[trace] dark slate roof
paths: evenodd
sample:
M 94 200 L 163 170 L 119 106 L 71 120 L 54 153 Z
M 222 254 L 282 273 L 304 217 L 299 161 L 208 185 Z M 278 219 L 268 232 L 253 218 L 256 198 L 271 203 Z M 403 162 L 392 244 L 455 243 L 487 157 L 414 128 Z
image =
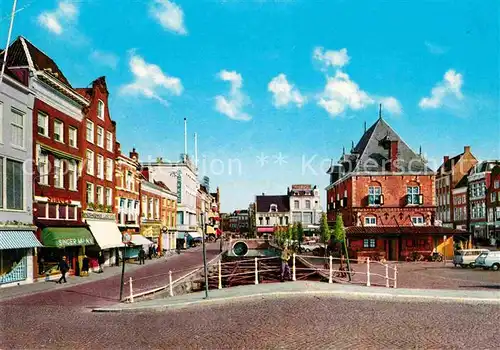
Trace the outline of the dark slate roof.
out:
M 425 163 L 424 159 L 413 151 L 387 123 L 383 118 L 379 118 L 362 136 L 357 145 L 352 149 L 351 154 L 344 154 L 339 163 L 344 167 L 346 174 L 353 171 L 362 172 L 378 172 L 387 170 L 383 166 L 389 162 L 389 151 L 388 147 L 384 146 L 384 141 L 398 141 L 398 161 L 399 171 L 423 173 L 434 172 Z
M 447 173 L 451 171 L 453 166 L 458 163 L 461 158 L 464 154 L 465 153 L 461 153 L 461 154 L 455 156 L 455 157 L 448 159 L 449 160 L 445 162 L 438 168 L 437 173 L 441 173 L 442 172 Z
M 475 165 L 470 171 L 469 175 L 471 175 L 484 172 L 490 172 L 496 165 L 500 165 L 500 160 L 494 160 L 492 161 L 483 161 Z
M 460 188 L 467 187 L 468 185 L 468 174 L 465 174 L 455 186 L 454 188 Z
M 69 82 L 64 75 L 55 62 L 47 55 L 22 36 L 20 36 L 13 42 L 9 48 L 7 61 L 9 67 L 29 66 L 28 55 L 30 56 L 35 70 L 40 71 L 47 69 L 51 70 L 50 74 L 63 83 L 71 87 Z M 26 45 L 27 53 L 23 46 L 23 41 Z M 0 55 L 3 55 L 3 49 Z
M 261 195 L 256 197 L 257 208 L 256 212 L 269 212 L 271 204 L 277 204 L 277 212 L 289 212 L 290 210 L 289 201 L 289 197 L 286 195 Z

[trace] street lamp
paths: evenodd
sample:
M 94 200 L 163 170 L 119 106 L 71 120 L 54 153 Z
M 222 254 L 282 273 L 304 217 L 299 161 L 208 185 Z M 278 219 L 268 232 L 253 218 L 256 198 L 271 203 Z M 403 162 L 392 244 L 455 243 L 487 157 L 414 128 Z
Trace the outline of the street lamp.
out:
M 204 213 L 201 213 L 202 229 L 202 240 L 203 260 L 204 267 L 205 283 L 205 299 L 208 299 L 208 291 L 209 287 L 208 282 L 208 270 L 207 266 L 206 253 L 205 233 L 206 228 L 205 221 Z

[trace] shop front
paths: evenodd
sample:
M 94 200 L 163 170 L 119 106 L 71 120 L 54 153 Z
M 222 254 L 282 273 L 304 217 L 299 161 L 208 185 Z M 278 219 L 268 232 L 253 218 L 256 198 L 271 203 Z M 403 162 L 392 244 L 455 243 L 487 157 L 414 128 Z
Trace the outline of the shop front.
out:
M 32 231 L 22 230 L 0 230 L 0 288 L 17 285 L 31 283 L 33 282 L 33 256 L 34 248 L 39 248 L 43 246 L 37 239 Z
M 125 250 L 125 258 L 128 259 L 134 259 L 138 258 L 139 252 L 141 248 L 143 248 L 147 255 L 149 247 L 154 243 L 148 239 L 140 234 L 135 234 L 131 236 L 131 240 L 129 244 Z
M 70 269 L 68 274 L 80 276 L 80 271 L 81 261 L 85 252 L 85 247 L 94 245 L 95 241 L 90 231 L 85 227 L 46 227 L 40 230 L 40 238 L 43 246 L 38 253 L 38 276 L 42 277 L 58 275 L 59 273 L 57 266 L 62 257 L 66 256 Z
M 162 237 L 161 235 L 162 247 L 161 245 L 162 252 L 174 250 L 176 249 L 176 238 L 177 234 L 175 230 L 168 230 L 165 226 L 162 230 Z
M 162 226 L 160 222 L 144 222 L 146 223 L 142 223 L 141 227 L 140 234 L 145 237 L 158 246 L 160 252 L 161 252 L 162 246 L 161 234 L 162 230 Z

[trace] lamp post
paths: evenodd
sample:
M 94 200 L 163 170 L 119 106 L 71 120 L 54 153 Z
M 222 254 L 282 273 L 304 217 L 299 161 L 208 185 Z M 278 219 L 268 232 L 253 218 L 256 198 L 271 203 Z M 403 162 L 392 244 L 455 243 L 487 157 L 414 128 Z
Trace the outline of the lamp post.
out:
M 208 281 L 208 271 L 206 257 L 206 253 L 205 232 L 205 228 L 206 230 L 204 213 L 201 213 L 202 235 L 202 241 L 203 261 L 204 266 L 205 284 L 205 299 L 208 299 L 208 288 L 209 290 Z

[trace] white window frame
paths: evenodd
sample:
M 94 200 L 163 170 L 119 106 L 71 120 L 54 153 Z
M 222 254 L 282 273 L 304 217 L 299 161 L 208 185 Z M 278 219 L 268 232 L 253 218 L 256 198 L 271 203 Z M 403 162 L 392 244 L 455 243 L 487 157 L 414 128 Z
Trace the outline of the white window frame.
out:
M 305 209 L 311 209 L 311 202 L 310 200 L 306 200 L 305 202 L 306 206 L 305 204 Z
M 99 119 L 104 120 L 105 118 L 105 105 L 103 101 L 102 100 L 98 100 L 97 109 L 97 116 Z
M 490 199 L 492 203 L 496 202 L 497 197 L 496 192 L 492 192 L 490 196 Z
M 86 120 L 86 140 L 91 143 L 94 143 L 95 131 L 94 123 L 92 121 L 88 120 Z M 90 130 L 89 132 L 89 128 L 90 126 Z M 90 131 L 90 136 L 89 134 Z
M 94 152 L 90 150 L 86 150 L 86 164 L 87 174 L 92 175 L 94 175 L 94 170 L 95 163 L 94 165 L 95 160 L 95 156 Z M 89 158 L 89 154 L 91 155 L 90 160 Z
M 104 203 L 104 190 L 103 186 L 96 186 L 96 194 L 97 204 L 102 205 L 103 207 Z
M 54 158 L 54 187 L 62 189 L 64 188 L 64 170 L 63 166 L 64 162 L 59 158 Z
M 372 249 L 376 248 L 376 239 L 374 238 L 367 238 L 363 240 L 363 248 L 366 249 Z
M 369 186 L 368 201 L 368 205 L 371 206 L 379 206 L 381 201 L 382 192 L 381 187 L 381 186 L 376 185 L 378 186 Z
M 54 123 L 53 124 L 54 126 L 53 137 L 55 141 L 60 143 L 64 143 L 64 123 L 61 121 L 57 119 L 54 119 Z M 58 127 L 60 132 L 58 133 L 56 133 L 57 128 L 58 129 Z M 59 139 L 56 138 L 56 134 L 59 138 Z
M 148 203 L 147 196 L 143 195 L 142 198 L 142 216 L 143 218 L 147 218 L 148 210 Z
M 106 132 L 106 149 L 111 152 L 113 151 L 113 134 L 111 132 L 107 131 Z
M 107 158 L 105 160 L 105 169 L 106 175 L 105 173 L 106 180 L 111 181 L 113 180 L 113 159 Z
M 300 201 L 298 200 L 294 200 L 294 209 L 300 209 Z
M 26 135 L 25 128 L 26 122 L 25 113 L 15 108 L 11 108 L 12 117 L 10 122 L 11 130 L 10 135 L 11 133 L 11 145 L 14 147 L 25 149 L 26 140 L 25 133 Z M 14 128 L 20 129 L 21 131 L 21 138 L 22 136 L 21 144 L 16 144 L 13 142 Z M 14 115 L 21 117 L 22 125 L 19 124 L 14 122 Z
M 416 217 L 411 217 L 412 222 L 414 226 L 423 226 L 424 224 L 424 218 L 421 216 L 414 216 Z
M 97 157 L 97 177 L 101 179 L 104 179 L 104 158 L 102 155 L 98 154 Z
M 78 133 L 77 128 L 70 126 L 69 125 L 68 132 L 68 142 L 70 146 L 70 147 L 77 148 L 78 148 Z M 73 145 L 72 143 L 73 140 Z
M 104 148 L 104 143 L 105 131 L 103 127 L 99 126 L 97 126 L 97 145 L 102 148 Z M 101 134 L 98 133 L 101 132 Z
M 47 114 L 40 112 L 38 112 L 37 117 L 37 133 L 40 135 L 47 137 L 49 137 L 49 117 Z M 42 117 L 44 123 L 43 127 L 44 133 L 41 133 L 39 129 L 40 127 L 40 117 Z
M 1 171 L 0 178 L 0 185 L 2 188 L 0 194 L 0 210 L 18 211 L 23 211 L 27 208 L 25 207 L 26 203 L 25 197 L 26 185 L 22 171 L 23 164 L 17 160 L 0 156 L 0 164 L 1 162 L 0 171 Z M 8 181 L 7 176 L 7 164 L 9 161 L 15 163 L 21 164 L 21 187 L 22 185 L 20 196 L 21 208 L 9 208 L 8 205 L 7 185 Z
M 78 189 L 78 169 L 77 164 L 74 160 L 70 160 L 67 164 L 68 164 L 68 177 L 69 181 L 68 186 L 69 190 L 73 191 L 77 191 Z M 74 186 L 72 186 L 72 181 L 74 182 Z
M 96 203 L 95 202 L 95 191 L 94 184 L 89 182 L 87 182 L 86 185 L 86 195 L 87 205 Z M 90 196 L 88 195 L 89 191 L 89 186 L 90 184 L 91 194 Z
M 366 216 L 364 219 L 364 225 L 367 226 L 376 226 L 377 224 L 377 218 L 374 216 Z
M 50 168 L 49 162 L 49 158 L 47 153 L 44 153 L 40 148 L 37 161 L 37 167 L 39 172 L 39 176 L 38 183 L 41 185 L 49 185 L 49 166 Z M 42 170 L 40 170 L 40 164 L 44 165 Z M 46 160 L 44 161 L 46 162 L 41 162 L 42 159 Z M 43 173 L 42 172 L 43 169 Z
M 106 206 L 112 207 L 113 201 L 113 192 L 112 188 L 105 188 L 105 196 Z
M 415 186 L 411 185 L 413 186 L 407 186 L 407 197 L 411 199 L 409 201 L 408 199 L 408 204 L 413 205 L 418 205 L 419 203 L 420 190 L 420 186 Z M 444 203 L 444 197 L 443 199 L 443 205 Z M 416 201 L 415 203 L 415 199 L 416 197 Z M 416 192 L 415 190 L 416 188 Z

